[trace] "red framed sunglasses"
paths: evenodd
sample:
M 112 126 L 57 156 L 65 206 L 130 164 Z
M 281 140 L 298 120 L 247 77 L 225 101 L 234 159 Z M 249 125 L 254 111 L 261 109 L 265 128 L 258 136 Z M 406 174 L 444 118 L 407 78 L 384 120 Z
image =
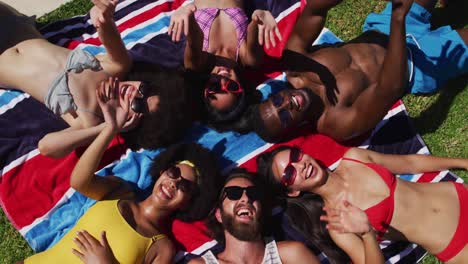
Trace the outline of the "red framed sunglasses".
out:
M 300 149 L 296 148 L 292 148 L 290 151 L 289 161 L 287 165 L 284 170 L 283 174 L 280 181 L 281 184 L 287 187 L 292 185 L 294 183 L 297 173 L 297 169 L 296 171 L 295 167 L 291 164 L 300 161 L 303 157 L 303 153 Z
M 228 78 L 224 76 L 216 74 L 211 74 L 208 80 L 207 84 L 205 88 L 204 93 L 205 98 L 212 94 L 218 93 L 222 92 L 227 93 L 239 94 L 243 92 L 243 89 L 239 82 L 236 81 Z

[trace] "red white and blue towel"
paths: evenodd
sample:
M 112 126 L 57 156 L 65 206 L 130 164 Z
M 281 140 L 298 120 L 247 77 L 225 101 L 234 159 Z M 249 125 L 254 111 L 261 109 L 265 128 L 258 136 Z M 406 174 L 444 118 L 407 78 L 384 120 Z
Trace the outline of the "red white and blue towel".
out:
M 5 213 L 14 226 L 25 238 L 35 251 L 42 251 L 54 244 L 73 226 L 76 221 L 94 202 L 71 189 L 69 185 L 69 176 L 83 149 L 78 150 L 62 159 L 53 159 L 42 156 L 37 149 L 37 141 L 46 134 L 66 127 L 65 123 L 42 105 L 23 92 L 0 90 L 0 202 Z M 173 43 L 166 33 L 172 12 L 182 4 L 184 0 L 125 0 L 118 4 L 115 16 L 117 25 L 126 46 L 135 60 L 157 63 L 169 67 L 179 67 L 182 62 L 184 42 Z M 277 145 L 266 143 L 253 133 L 242 135 L 233 132 L 219 133 L 201 124 L 195 124 L 184 140 L 197 142 L 217 153 L 220 166 L 225 172 L 237 165 L 254 170 L 256 155 Z M 414 153 L 430 153 L 413 127 L 403 104 L 399 100 L 371 133 L 349 144 L 387 153 L 401 154 Z M 150 184 L 148 172 L 152 158 L 160 151 L 129 151 L 120 143 L 122 139 L 116 138 L 107 151 L 101 165 L 109 165 L 98 173 L 102 175 L 113 174 L 133 182 L 143 189 Z M 41 30 L 44 36 L 52 42 L 71 49 L 78 48 L 97 54 L 105 51 L 88 16 L 79 16 L 48 25 Z M 176 220 L 173 226 L 175 237 L 184 251 L 178 255 L 178 259 L 187 259 L 215 246 L 216 242 L 204 235 L 205 228 L 202 222 L 188 224 Z M 299 145 L 331 168 L 335 167 L 348 147 L 341 145 L 322 135 L 308 134 L 285 144 Z M 260 7 L 270 10 L 276 19 L 285 40 L 288 36 L 304 5 L 304 0 L 283 0 L 279 1 L 254 1 L 249 4 L 250 8 Z M 381 244 L 386 258 L 390 263 L 415 263 L 425 253 L 423 249 L 411 243 L 391 243 L 386 241 Z M 267 72 L 255 78 L 263 81 L 258 87 L 265 96 L 270 92 L 284 86 L 284 73 Z M 448 171 L 399 176 L 410 181 L 428 182 L 461 180 Z M 318 41 L 327 43 L 340 41 L 332 32 L 325 30 Z M 266 52 L 273 57 L 279 57 L 285 42 Z M 300 240 L 302 235 L 286 229 L 290 237 Z

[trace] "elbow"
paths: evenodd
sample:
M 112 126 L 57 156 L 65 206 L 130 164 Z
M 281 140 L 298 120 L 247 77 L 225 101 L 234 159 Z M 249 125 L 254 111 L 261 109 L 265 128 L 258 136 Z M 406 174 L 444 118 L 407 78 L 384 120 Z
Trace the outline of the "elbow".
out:
M 58 159 L 59 158 L 61 158 L 70 153 L 66 151 L 61 151 L 55 148 L 48 142 L 47 137 L 46 135 L 45 137 L 38 142 L 38 149 L 41 154 L 45 156 Z

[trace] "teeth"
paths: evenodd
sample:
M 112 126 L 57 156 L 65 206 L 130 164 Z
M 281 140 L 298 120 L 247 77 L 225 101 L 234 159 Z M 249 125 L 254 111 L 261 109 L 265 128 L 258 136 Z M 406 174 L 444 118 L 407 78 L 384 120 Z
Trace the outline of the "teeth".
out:
M 167 197 L 169 197 L 170 200 L 172 197 L 172 196 L 169 191 L 165 186 L 162 186 L 162 190 Z
M 250 215 L 250 211 L 246 209 L 241 209 L 237 212 L 237 216 L 240 216 L 244 214 L 246 215 Z

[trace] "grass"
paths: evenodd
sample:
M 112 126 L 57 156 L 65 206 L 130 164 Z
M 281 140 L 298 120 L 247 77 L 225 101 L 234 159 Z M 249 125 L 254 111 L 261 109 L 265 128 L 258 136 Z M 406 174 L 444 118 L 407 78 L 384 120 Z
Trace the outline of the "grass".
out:
M 403 99 L 416 128 L 421 134 L 433 154 L 443 156 L 468 158 L 468 112 L 467 108 L 468 102 L 467 75 L 450 82 L 442 92 L 431 96 L 421 96 L 407 95 Z M 377 12 L 383 9 L 385 2 L 377 0 L 345 0 L 341 5 L 330 12 L 327 25 L 335 33 L 344 40 L 349 40 L 361 33 L 361 26 L 368 12 Z M 22 237 L 10 224 L 2 211 L 0 217 L 0 263 L 13 263 L 34 253 Z M 75 0 L 62 6 L 50 13 L 38 19 L 39 24 L 44 24 L 69 17 L 86 13 L 92 5 L 89 0 Z M 439 263 L 435 257 L 428 255 L 421 263 L 430 264 Z M 460 176 L 468 182 L 468 171 L 454 171 Z

